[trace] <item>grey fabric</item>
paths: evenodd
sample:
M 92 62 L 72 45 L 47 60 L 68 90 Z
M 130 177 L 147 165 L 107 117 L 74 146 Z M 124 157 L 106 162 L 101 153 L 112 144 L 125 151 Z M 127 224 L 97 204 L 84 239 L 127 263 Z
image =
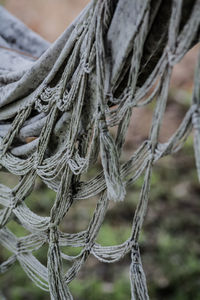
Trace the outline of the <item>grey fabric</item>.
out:
M 158 1 L 93 0 L 82 13 L 54 44 L 50 45 L 28 30 L 24 25 L 1 8 L 0 17 L 4 22 L 0 30 L 0 117 L 0 163 L 7 171 L 20 177 L 19 183 L 12 189 L 0 183 L 0 203 L 3 207 L 0 212 L 0 243 L 14 254 L 6 262 L 1 264 L 0 271 L 4 272 L 18 260 L 21 266 L 35 284 L 50 293 L 52 299 L 73 299 L 67 285 L 75 278 L 90 254 L 105 263 L 114 263 L 129 253 L 131 254 L 130 277 L 132 299 L 149 299 L 145 276 L 141 261 L 138 240 L 148 204 L 152 168 L 156 161 L 166 155 L 172 154 L 181 148 L 194 126 L 195 133 L 195 151 L 198 173 L 200 175 L 200 152 L 199 85 L 200 63 L 197 68 L 192 104 L 179 127 L 166 143 L 160 143 L 158 139 L 167 99 L 172 68 L 185 54 L 199 37 L 200 19 L 200 0 L 191 2 L 191 12 L 183 22 L 182 17 L 185 1 L 173 0 L 171 5 Z M 123 244 L 114 246 L 101 246 L 95 241 L 104 219 L 110 199 L 117 203 L 126 200 L 126 188 L 143 175 L 144 181 L 133 220 L 131 236 Z M 153 100 L 157 102 L 148 139 L 142 143 L 126 163 L 120 163 L 126 133 L 129 125 L 132 108 L 148 105 Z M 74 203 L 98 195 L 97 204 L 92 218 L 86 230 L 72 234 L 59 231 L 59 225 Z M 33 189 L 37 175 L 51 189 L 56 192 L 56 197 L 49 216 L 45 217 L 38 216 L 27 207 L 26 199 Z M 166 21 L 158 42 L 161 53 L 157 54 L 158 47 L 155 42 L 155 53 L 148 50 L 157 37 L 153 29 L 163 9 L 162 5 L 167 6 Z M 88 182 L 80 182 L 80 175 L 89 170 L 97 160 L 100 152 L 102 171 Z M 31 233 L 18 239 L 5 225 L 14 218 Z M 33 253 L 45 244 L 49 245 L 47 266 L 42 265 Z M 82 247 L 81 253 L 74 257 L 64 254 L 60 247 Z M 64 274 L 62 267 L 62 260 L 72 261 L 72 267 Z M 110 132 L 111 126 L 118 126 L 117 135 L 114 140 Z M 16 42 L 12 46 L 10 36 L 16 36 Z M 28 137 L 34 138 L 30 143 L 25 142 Z M 17 37 L 20 31 L 25 38 Z
M 6 10 L 1 6 L 0 7 L 0 19 L 1 23 L 0 30 L 0 38 L 1 36 L 0 42 L 2 38 L 6 43 L 5 47 L 6 46 L 13 49 L 26 52 L 27 53 L 33 56 L 38 57 L 39 57 L 46 51 L 50 44 L 34 32 L 32 31 L 28 28 L 19 20 L 12 15 Z M 2 43 L 1 46 L 3 46 Z

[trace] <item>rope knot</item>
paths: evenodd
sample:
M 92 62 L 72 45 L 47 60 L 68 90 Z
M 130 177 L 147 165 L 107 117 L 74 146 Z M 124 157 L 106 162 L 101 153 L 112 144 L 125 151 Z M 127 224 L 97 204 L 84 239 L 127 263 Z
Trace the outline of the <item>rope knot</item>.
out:
M 131 256 L 133 264 L 140 264 L 140 255 L 138 243 L 135 243 L 132 248 L 131 252 Z
M 175 55 L 172 49 L 168 46 L 167 47 L 167 53 L 168 63 L 170 67 L 173 67 L 174 65 L 176 56 Z
M 194 112 L 192 116 L 192 122 L 194 129 L 199 130 L 200 130 L 200 108 L 199 108 L 195 111 Z
M 59 237 L 58 231 L 57 230 L 57 226 L 56 222 L 50 222 L 49 225 L 49 243 L 52 244 L 58 243 Z

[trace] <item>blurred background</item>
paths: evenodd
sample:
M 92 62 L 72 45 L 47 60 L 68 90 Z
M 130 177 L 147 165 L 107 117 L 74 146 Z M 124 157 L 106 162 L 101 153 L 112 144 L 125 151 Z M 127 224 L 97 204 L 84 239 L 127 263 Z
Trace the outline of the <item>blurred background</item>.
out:
M 159 300 L 164 299 L 185 300 L 200 299 L 200 186 L 197 179 L 193 149 L 193 138 L 191 134 L 182 150 L 174 156 L 165 158 L 155 165 L 153 173 L 149 207 L 140 239 L 141 252 L 144 269 L 146 273 L 151 299 Z M 58 37 L 86 5 L 89 0 L 4 0 L 0 0 L 0 4 L 4 5 L 7 9 L 31 28 L 52 43 Z M 119 300 L 130 299 L 129 272 L 130 259 L 127 255 L 121 262 L 109 265 L 100 263 L 94 258 L 90 257 L 77 278 L 69 285 L 76 300 Z M 194 72 L 199 45 L 190 50 L 190 51 L 178 65 L 174 68 L 165 116 L 161 130 L 160 140 L 164 142 L 171 136 L 180 123 L 191 103 Z M 142 178 L 129 188 L 125 202 L 118 205 L 111 204 L 97 240 L 103 245 L 112 245 L 120 243 L 126 240 L 130 234 L 132 220 L 139 195 L 143 178 Z M 0 289 L 5 298 L 16 300 L 49 299 L 49 295 L 34 286 L 17 262 L 9 271 L 0 278 Z M 147 138 L 150 127 L 154 103 L 145 108 L 135 109 L 130 126 L 124 150 L 123 160 L 127 160 L 142 141 Z M 61 229 L 67 232 L 77 232 L 86 228 L 95 207 L 95 198 L 76 204 L 61 225 Z M 38 179 L 36 183 L 35 190 L 26 201 L 27 205 L 35 212 L 41 215 L 48 215 L 56 193 L 47 189 L 43 183 Z M 0 182 L 12 187 L 16 184 L 18 179 L 14 176 L 0 172 Z M 9 229 L 19 237 L 29 233 L 13 220 L 8 225 Z M 46 265 L 47 245 L 33 254 Z M 0 262 L 4 261 L 10 254 L 6 249 L 0 248 Z M 96 165 L 90 172 L 89 177 L 94 176 L 97 172 L 100 166 Z M 66 253 L 75 255 L 80 249 L 69 248 Z M 69 269 L 69 264 L 64 265 L 65 270 Z

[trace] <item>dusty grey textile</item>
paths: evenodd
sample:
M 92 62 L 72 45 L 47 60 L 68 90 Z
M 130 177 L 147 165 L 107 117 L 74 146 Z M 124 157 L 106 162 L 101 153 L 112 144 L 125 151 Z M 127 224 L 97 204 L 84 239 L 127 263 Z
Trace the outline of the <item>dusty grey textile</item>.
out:
M 51 45 L 35 34 L 1 7 L 0 14 L 0 165 L 7 171 L 20 177 L 19 183 L 12 189 L 0 183 L 0 203 L 3 207 L 0 211 L 0 244 L 14 254 L 0 265 L 0 271 L 4 272 L 18 260 L 21 266 L 35 284 L 50 293 L 52 299 L 72 299 L 68 285 L 76 276 L 90 254 L 102 262 L 113 263 L 130 253 L 131 257 L 130 276 L 132 299 L 149 299 L 145 276 L 141 261 L 138 240 L 148 204 L 152 167 L 157 160 L 166 155 L 172 154 L 180 149 L 193 128 L 195 132 L 194 146 L 198 173 L 200 178 L 200 61 L 197 68 L 192 104 L 179 127 L 166 143 L 159 143 L 159 132 L 165 110 L 172 68 L 199 39 L 200 17 L 200 1 L 187 1 L 175 0 L 171 1 L 109 0 L 93 0 L 69 28 Z M 144 174 L 144 181 L 133 220 L 131 234 L 128 240 L 120 245 L 103 247 L 95 241 L 107 210 L 109 201 L 113 199 L 117 203 L 126 199 L 126 188 Z M 126 163 L 119 163 L 132 110 L 150 103 L 155 100 L 156 105 L 148 140 L 144 141 Z M 59 225 L 74 203 L 94 196 L 98 196 L 96 208 L 87 229 L 81 232 L 72 234 L 59 231 Z M 37 175 L 51 189 L 56 192 L 56 199 L 48 217 L 38 216 L 27 207 L 26 199 L 33 189 Z M 99 153 L 103 170 L 88 182 L 81 182 L 81 176 L 97 161 Z M 18 239 L 5 225 L 14 218 L 31 233 Z M 49 245 L 47 266 L 42 265 L 33 253 L 45 244 Z M 61 247 L 82 247 L 81 253 L 74 258 L 61 252 Z M 62 260 L 72 261 L 72 267 L 64 274 L 62 267 Z M 113 126 L 117 126 L 117 135 L 114 139 L 108 130 Z M 27 138 L 33 139 L 27 143 Z M 162 18 L 165 22 L 159 23 Z

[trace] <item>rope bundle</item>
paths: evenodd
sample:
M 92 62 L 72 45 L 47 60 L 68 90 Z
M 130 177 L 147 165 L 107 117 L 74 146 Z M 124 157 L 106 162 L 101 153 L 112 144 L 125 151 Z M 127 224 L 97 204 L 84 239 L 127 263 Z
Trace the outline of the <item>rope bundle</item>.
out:
M 200 1 L 196 0 L 184 25 L 180 24 L 184 1 L 173 0 L 166 35 L 163 39 L 165 44 L 159 57 L 145 80 L 141 83 L 141 75 L 143 66 L 145 46 L 149 36 L 149 27 L 156 15 L 152 10 L 152 1 L 131 1 L 134 8 L 134 22 L 130 40 L 124 51 L 122 60 L 115 60 L 113 47 L 109 43 L 116 17 L 121 14 L 121 5 L 128 6 L 130 1 L 93 0 L 69 29 L 34 62 L 29 59 L 27 63 L 30 67 L 19 71 L 18 75 L 14 72 L 3 73 L 0 68 L 0 129 L 2 128 L 0 140 L 0 163 L 3 168 L 20 177 L 19 183 L 12 189 L 0 183 L 0 203 L 3 207 L 0 211 L 0 243 L 14 254 L 0 265 L 0 271 L 4 272 L 17 260 L 32 281 L 43 290 L 49 291 L 52 299 L 73 299 L 67 285 L 75 278 L 90 254 L 102 262 L 114 263 L 130 252 L 131 256 L 130 276 L 132 299 L 149 299 L 145 276 L 141 261 L 138 240 L 148 204 L 151 174 L 154 163 L 162 157 L 176 152 L 181 148 L 193 127 L 195 131 L 194 146 L 198 173 L 200 178 L 200 129 L 199 125 L 200 77 L 200 61 L 197 68 L 192 104 L 177 130 L 166 143 L 160 143 L 158 139 L 161 125 L 165 111 L 172 69 L 190 48 L 197 36 L 200 24 Z M 141 175 L 145 176 L 133 219 L 131 235 L 127 241 L 120 245 L 104 247 L 95 242 L 103 221 L 110 201 L 125 201 L 126 188 L 137 180 Z M 154 100 L 156 105 L 148 140 L 144 141 L 126 163 L 120 164 L 120 158 L 130 120 L 132 109 L 147 105 Z M 92 218 L 85 231 L 72 234 L 59 231 L 59 225 L 75 202 L 89 198 L 97 195 L 98 199 Z M 32 192 L 37 175 L 51 189 L 56 192 L 56 197 L 48 217 L 38 216 L 27 207 L 26 198 Z M 15 216 L 22 226 L 31 233 L 18 239 L 5 225 Z M 102 172 L 87 182 L 80 181 L 80 176 L 89 170 L 97 160 L 100 153 Z M 32 253 L 45 244 L 49 244 L 47 266 L 42 265 Z M 82 251 L 76 256 L 70 256 L 63 253 L 61 247 L 82 247 Z M 72 267 L 64 274 L 62 266 L 62 260 L 72 261 Z M 117 126 L 117 135 L 114 139 L 109 131 L 111 126 Z M 27 144 L 23 141 L 29 136 L 35 137 Z M 144 64 L 147 65 L 152 58 L 152 53 Z M 157 6 L 158 12 L 162 1 L 158 1 Z

